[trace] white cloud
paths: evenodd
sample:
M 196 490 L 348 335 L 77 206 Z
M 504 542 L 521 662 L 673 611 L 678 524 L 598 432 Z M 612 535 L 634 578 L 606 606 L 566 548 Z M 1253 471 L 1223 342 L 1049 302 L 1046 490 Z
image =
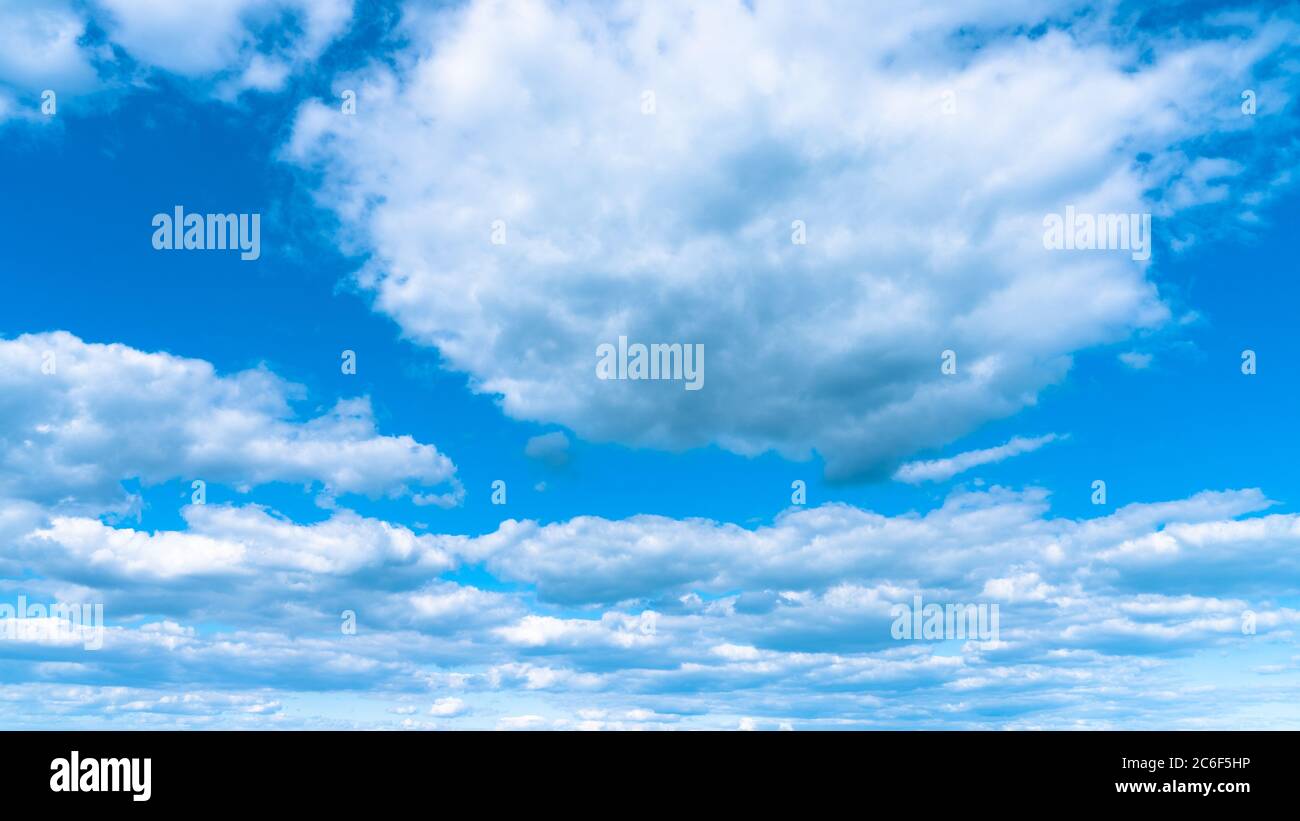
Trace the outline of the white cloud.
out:
M 28 93 L 38 93 L 46 88 L 68 94 L 87 90 L 96 83 L 96 74 L 91 61 L 92 54 L 77 43 L 87 30 L 85 22 L 68 3 L 43 0 L 0 0 L 0 83 L 8 83 Z
M 1168 318 L 1143 269 L 1124 257 L 1044 255 L 1038 240 L 1045 211 L 1153 209 L 1162 219 L 1227 202 L 1254 177 L 1251 159 L 1188 155 L 1201 136 L 1243 127 L 1235 106 L 1239 80 L 1295 33 L 1292 24 L 1251 19 L 1217 41 L 1136 33 L 1137 48 L 1118 49 L 1094 19 L 1063 6 L 1076 28 L 994 38 L 988 30 L 1040 19 L 1039 3 L 972 3 L 931 7 L 907 16 L 861 6 L 619 6 L 602 5 L 481 2 L 407 14 L 409 48 L 361 72 L 358 116 L 342 119 L 331 104 L 303 107 L 287 155 L 332 169 L 321 195 L 375 258 L 362 280 L 411 336 L 435 346 L 517 417 L 567 424 L 581 436 L 676 448 L 713 442 L 742 453 L 823 451 L 835 476 L 867 476 L 1025 404 L 1069 366 L 1070 352 Z M 889 516 L 842 503 L 790 510 L 765 526 L 651 515 L 506 522 L 487 535 L 426 534 L 337 507 L 341 493 L 406 496 L 416 503 L 452 504 L 461 496 L 454 465 L 432 445 L 381 433 L 365 398 L 299 414 L 301 390 L 263 369 L 219 376 L 209 363 L 50 333 L 0 341 L 0 596 L 104 602 L 110 624 L 99 652 L 72 640 L 0 642 L 0 719 L 12 726 L 68 715 L 89 726 L 358 726 L 358 691 L 381 689 L 406 703 L 432 703 L 428 714 L 491 727 L 617 727 L 654 720 L 689 726 L 1051 726 L 1261 724 L 1255 707 L 1294 711 L 1294 639 L 1300 516 L 1273 513 L 1260 490 L 1209 492 L 1172 502 L 1133 504 L 1092 520 L 1052 517 L 1043 490 L 956 492 L 935 509 Z M 227 95 L 280 87 L 342 29 L 351 4 L 206 0 L 181 7 L 103 0 L 107 37 L 134 57 Z M 84 24 L 61 3 L 0 3 L 0 118 L 42 81 L 36 49 L 48 50 L 47 70 L 73 88 L 101 55 L 76 42 Z M 184 507 L 185 530 L 125 528 L 105 513 L 130 509 L 121 483 L 198 479 L 248 488 L 271 481 L 321 485 L 322 521 L 296 522 L 258 505 Z M 708 389 L 593 380 L 594 344 L 617 337 L 708 343 Z M 1003 606 L 1002 640 L 942 648 L 890 638 L 890 607 L 916 593 L 931 601 L 994 601 Z M 920 464 L 911 472 L 941 478 L 1046 444 L 1046 436 Z M 527 455 L 556 461 L 569 445 L 563 433 L 531 439 Z M 1254 126 L 1262 138 L 1287 95 L 1275 86 Z M 258 45 L 290 13 L 303 33 Z M 939 374 L 938 350 L 958 350 L 958 376 Z M 1251 665 L 1204 664 L 1217 654 L 1248 652 Z M 491 219 L 507 220 L 508 244 L 489 245 Z M 809 245 L 789 244 L 790 220 L 807 222 Z M 343 610 L 357 614 L 356 634 L 339 630 Z M 655 91 L 655 114 L 641 114 L 643 89 Z M 1164 186 L 1172 196 L 1152 205 L 1143 193 Z M 44 352 L 56 353 L 57 371 L 41 373 Z M 960 25 L 977 50 L 948 39 Z M 1242 631 L 1249 610 L 1260 633 Z
M 953 457 L 933 460 L 909 462 L 900 467 L 893 477 L 898 480 L 910 483 L 918 483 L 926 481 L 944 481 L 960 473 L 978 466 L 1000 462 L 1014 456 L 1035 451 L 1061 437 L 1055 434 L 1047 434 L 1039 437 L 1027 438 L 1018 436 L 1001 445 L 990 448 L 966 452 Z
M 258 505 L 188 505 L 183 530 L 145 530 L 112 524 L 107 488 L 133 475 L 152 482 L 227 466 L 250 483 L 290 475 L 342 488 L 394 491 L 438 461 L 412 442 L 416 460 L 357 460 L 341 475 L 323 455 L 330 431 L 381 454 L 392 446 L 365 416 L 361 425 L 295 420 L 289 408 L 296 391 L 263 369 L 221 377 L 205 362 L 46 334 L 0 342 L 0 416 L 5 420 L 0 482 L 10 501 L 0 507 L 0 600 L 102 602 L 107 620 L 102 649 L 91 652 L 79 639 L 0 642 L 0 715 L 50 715 L 87 710 L 142 726 L 259 726 L 306 719 L 287 716 L 282 690 L 337 694 L 379 687 L 409 696 L 445 689 L 429 711 L 464 725 L 489 726 L 501 715 L 575 715 L 578 709 L 605 711 L 582 726 L 624 728 L 623 714 L 678 715 L 685 726 L 715 726 L 748 715 L 762 727 L 835 721 L 866 726 L 1002 726 L 1017 719 L 1000 708 L 978 718 L 1013 691 L 1047 726 L 1096 704 L 1087 693 L 1174 685 L 1188 671 L 1170 660 L 1235 647 L 1249 611 L 1264 651 L 1250 669 L 1286 671 L 1274 653 L 1300 625 L 1300 614 L 1276 603 L 1300 588 L 1292 559 L 1300 540 L 1296 514 L 1261 515 L 1272 503 L 1257 489 L 1203 494 L 1172 502 L 1130 505 L 1095 519 L 1053 518 L 1042 490 L 957 492 L 931 511 L 888 516 L 841 503 L 791 509 L 764 526 L 647 515 L 618 519 L 584 516 L 548 524 L 510 520 L 485 535 L 425 534 L 339 508 L 314 523 L 297 523 Z M 928 601 L 995 602 L 1003 607 L 1000 642 L 968 642 L 957 655 L 891 639 L 892 606 L 919 594 Z M 186 704 L 164 691 L 106 692 L 126 678 L 159 687 L 200 680 L 227 696 Z M 2 698 L 4 681 L 41 683 L 41 697 Z M 88 706 L 71 708 L 57 686 L 85 684 Z M 454 580 L 461 571 L 490 577 L 478 587 Z M 339 629 L 345 610 L 357 617 L 354 635 Z M 56 353 L 54 374 L 40 372 L 46 350 Z M 468 712 L 470 694 L 493 705 Z M 975 705 L 949 715 L 953 697 Z
M 0 0 L 0 123 L 14 117 L 37 120 L 37 94 L 46 89 L 55 91 L 60 101 L 95 92 L 139 85 L 152 70 L 159 69 L 196 80 L 201 91 L 230 101 L 248 90 L 280 92 L 292 74 L 318 58 L 347 28 L 353 14 L 353 0 L 85 0 Z M 117 49 L 125 52 L 138 68 L 118 59 Z M 92 32 L 102 31 L 104 42 L 93 42 Z
M 379 435 L 368 398 L 342 400 L 322 415 L 298 422 L 290 403 L 303 391 L 262 368 L 220 377 L 207 361 L 139 351 L 125 346 L 86 343 L 69 333 L 57 332 L 0 340 L 0 449 L 0 497 L 52 502 L 72 496 L 84 506 L 106 506 L 123 503 L 122 481 L 136 478 L 149 485 L 174 479 L 222 482 L 244 488 L 271 482 L 320 483 L 327 493 L 415 494 L 417 500 L 453 504 L 461 495 L 454 464 L 433 446 L 416 442 L 412 437 Z
M 324 173 L 320 201 L 340 213 L 351 241 L 374 254 L 360 281 L 412 337 L 436 348 L 517 419 L 562 423 L 584 438 L 672 448 L 717 444 L 745 455 L 772 449 L 798 459 L 820 451 L 833 478 L 888 475 L 910 452 L 947 443 L 988 420 L 1013 414 L 1068 370 L 1071 352 L 1163 323 L 1169 314 L 1142 266 L 1125 254 L 1047 253 L 1041 243 L 1043 215 L 1071 205 L 1090 212 L 1151 212 L 1145 193 L 1175 179 L 1188 180 L 1188 196 L 1162 205 L 1161 220 L 1176 220 L 1179 206 L 1203 205 L 1213 185 L 1249 185 L 1251 176 L 1184 154 L 1187 143 L 1246 127 L 1234 101 L 1251 69 L 1296 33 L 1291 22 L 1240 17 L 1237 32 L 1205 42 L 1133 29 L 1131 48 L 1114 44 L 1103 19 L 1061 8 L 1070 30 L 1050 24 L 1041 35 L 992 35 L 998 25 L 1041 21 L 1042 7 L 973 3 L 907 16 L 861 4 L 712 3 L 703 7 L 483 2 L 440 12 L 407 14 L 403 52 L 338 82 L 358 91 L 365 113 L 341 117 L 332 103 L 304 105 L 285 156 Z M 706 389 L 687 393 L 678 383 L 596 380 L 594 350 L 624 334 L 636 342 L 702 342 L 708 352 Z M 957 375 L 939 373 L 944 349 L 958 352 Z M 792 221 L 806 224 L 808 245 L 791 244 Z M 953 46 L 959 28 L 980 43 L 978 50 Z M 506 223 L 506 244 L 489 241 L 495 219 Z M 646 90 L 654 92 L 654 114 L 642 113 Z
M 415 534 L 408 529 L 343 511 L 320 523 L 302 526 L 276 517 L 257 507 L 238 508 L 202 505 L 186 507 L 183 511 L 189 530 L 148 532 L 112 527 L 90 518 L 55 517 L 50 526 L 31 534 L 44 545 L 42 550 L 63 549 L 69 564 L 92 568 L 131 580 L 167 579 L 184 576 L 223 574 L 251 575 L 280 570 L 307 575 L 344 575 L 386 565 L 414 567 L 427 574 L 449 569 L 455 564 L 434 536 Z
M 1037 572 L 1028 572 L 1009 577 L 989 579 L 985 582 L 981 596 L 988 599 L 1006 601 L 1044 601 L 1056 591 L 1050 586 L 1044 583 Z
M 1153 354 L 1133 351 L 1119 353 L 1118 358 L 1123 364 L 1135 370 L 1144 370 L 1150 367 L 1154 358 Z
M 655 634 L 647 632 L 642 626 L 646 623 L 643 618 L 615 612 L 604 613 L 599 621 L 588 619 L 562 619 L 549 616 L 527 615 L 514 625 L 496 628 L 495 632 L 508 643 L 534 647 L 553 646 L 585 647 L 600 646 L 627 648 L 656 644 Z
M 519 716 L 510 716 L 501 718 L 498 723 L 498 729 L 505 730 L 527 730 L 538 729 L 544 727 L 547 721 L 545 717 L 537 715 L 523 715 Z
M 1217 568 L 1251 555 L 1252 570 L 1240 573 L 1253 580 L 1260 566 L 1285 566 L 1285 552 L 1296 539 L 1297 516 L 1286 514 L 1240 520 L 1222 519 L 1261 511 L 1271 504 L 1258 490 L 1207 492 L 1178 502 L 1129 505 L 1101 518 L 1076 520 L 1048 518 L 1045 493 L 1033 490 L 1016 493 L 996 488 L 986 492 L 951 494 L 943 505 L 922 515 L 885 516 L 841 503 L 786 511 L 771 525 L 748 529 L 729 523 L 640 515 L 618 520 L 587 516 L 550 524 L 506 521 L 496 532 L 448 544 L 464 561 L 484 563 L 499 578 L 533 585 L 543 600 L 569 604 L 597 604 L 738 590 L 827 590 L 851 583 L 892 583 L 899 601 L 909 580 L 948 587 L 970 583 L 972 596 L 984 590 L 1000 597 L 1033 598 L 1028 592 L 1086 577 L 1124 567 L 1158 567 L 1162 573 L 1184 575 L 1183 584 L 1207 586 L 1232 583 Z M 568 629 L 561 620 L 542 619 L 524 623 L 513 636 L 543 644 Z M 1150 584 L 1141 574 L 1132 583 Z M 1107 575 L 1107 584 L 1125 580 Z
M 429 710 L 430 714 L 442 717 L 453 717 L 463 715 L 468 712 L 468 706 L 462 699 L 454 697 L 449 697 L 437 699 Z
M 381 688 L 408 697 L 439 691 L 428 713 L 469 726 L 490 726 L 502 715 L 575 715 L 604 729 L 666 715 L 688 726 L 722 727 L 749 716 L 759 726 L 1010 726 L 1031 716 L 1043 726 L 1061 726 L 1103 706 L 1107 716 L 1153 722 L 1152 703 L 1114 694 L 1182 686 L 1186 697 L 1162 701 L 1161 726 L 1178 725 L 1178 711 L 1205 707 L 1193 669 L 1177 659 L 1253 646 L 1260 669 L 1285 662 L 1300 613 L 1274 603 L 1300 587 L 1291 559 L 1300 541 L 1295 514 L 1252 516 L 1270 504 L 1258 491 L 1206 493 L 1175 502 L 1132 505 L 1098 519 L 1051 519 L 1041 492 L 958 493 L 930 513 L 885 516 L 839 504 L 794 511 L 755 531 L 713 522 L 640 516 L 616 521 L 587 518 L 550 525 L 511 522 L 485 537 L 427 536 L 342 511 L 316 525 L 294 525 L 258 508 L 188 508 L 188 531 L 145 533 L 92 521 L 61 519 L 37 536 L 43 549 L 17 551 L 23 568 L 4 567 L 0 602 L 20 588 L 61 586 L 74 600 L 104 600 L 108 622 L 103 649 L 90 654 L 74 642 L 0 642 L 0 715 L 72 710 L 132 714 L 131 726 L 155 726 L 166 715 L 230 727 L 307 719 L 287 716 L 282 691 L 304 688 L 351 716 L 358 689 Z M 957 654 L 890 638 L 891 606 L 918 593 L 929 602 L 996 601 L 1003 608 L 1000 642 L 967 642 Z M 166 693 L 104 691 L 127 674 L 157 686 L 199 680 L 231 700 L 173 704 Z M 478 589 L 439 578 L 444 572 L 480 563 L 511 592 Z M 2 681 L 43 682 L 40 698 L 3 690 Z M 171 593 L 186 615 L 143 617 L 139 606 L 171 607 Z M 94 685 L 75 709 L 58 683 Z M 338 611 L 357 610 L 356 635 L 340 632 Z M 1258 636 L 1241 630 L 1245 611 L 1254 611 Z M 547 603 L 558 599 L 573 605 L 560 616 Z
M 376 609 L 382 618 L 389 624 L 432 632 L 444 631 L 449 632 L 471 628 L 498 626 L 519 618 L 524 608 L 512 595 L 487 591 L 470 586 L 441 581 L 429 583 L 414 591 L 398 593 L 388 598 Z
M 527 457 L 537 460 L 551 467 L 557 468 L 569 463 L 569 440 L 565 433 L 558 431 L 547 433 L 532 437 L 527 441 L 524 452 Z

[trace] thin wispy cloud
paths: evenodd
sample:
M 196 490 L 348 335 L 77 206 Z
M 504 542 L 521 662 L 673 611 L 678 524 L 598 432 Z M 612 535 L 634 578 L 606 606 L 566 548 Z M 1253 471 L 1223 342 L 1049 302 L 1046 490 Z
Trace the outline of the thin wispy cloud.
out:
M 1036 451 L 1045 445 L 1066 438 L 1053 433 L 1035 437 L 1014 437 L 1004 444 L 989 448 L 970 451 L 946 458 L 909 462 L 900 467 L 894 474 L 894 479 L 909 483 L 940 482 L 979 466 L 998 463 L 1015 456 Z

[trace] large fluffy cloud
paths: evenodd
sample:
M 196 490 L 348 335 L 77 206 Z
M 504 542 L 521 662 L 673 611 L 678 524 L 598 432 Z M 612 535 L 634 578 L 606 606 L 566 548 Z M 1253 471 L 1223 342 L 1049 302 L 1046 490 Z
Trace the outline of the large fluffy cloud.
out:
M 1201 40 L 1133 28 L 1129 45 L 1112 43 L 1105 17 L 1085 12 L 1041 21 L 1042 9 L 996 3 L 951 4 L 914 16 L 862 3 L 567 4 L 481 0 L 438 13 L 409 13 L 404 52 L 338 82 L 360 94 L 355 117 L 316 102 L 303 107 L 286 156 L 321 172 L 321 199 L 374 257 L 360 279 L 411 337 L 436 347 L 517 418 L 564 423 L 586 438 L 674 448 L 715 443 L 747 455 L 772 448 L 795 458 L 820 450 L 833 477 L 882 476 L 903 457 L 1023 407 L 1070 367 L 1070 352 L 1163 322 L 1169 310 L 1132 254 L 1045 252 L 1043 216 L 1072 204 L 1084 212 L 1156 212 L 1157 233 L 1167 238 L 1182 211 L 1254 184 L 1214 156 L 1211 135 L 1264 126 L 1239 111 L 1240 89 L 1269 81 L 1251 72 L 1296 33 L 1292 22 L 1239 15 L 1198 29 Z M 595 348 L 621 336 L 633 342 L 704 343 L 705 389 L 685 392 L 680 382 L 597 380 Z M 1206 159 L 1220 166 L 1215 191 L 1188 184 L 1186 197 L 1152 201 L 1149 190 L 1195 180 Z M 957 374 L 940 373 L 944 350 L 957 352 Z M 1272 86 L 1270 113 L 1285 107 L 1286 89 Z M 791 241 L 796 219 L 806 226 L 806 246 Z

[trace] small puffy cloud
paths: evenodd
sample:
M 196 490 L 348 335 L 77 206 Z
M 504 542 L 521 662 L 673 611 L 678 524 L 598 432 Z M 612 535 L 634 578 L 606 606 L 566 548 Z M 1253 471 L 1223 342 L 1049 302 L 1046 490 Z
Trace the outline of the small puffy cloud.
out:
M 353 0 L 193 0 L 184 3 L 165 0 L 0 0 L 0 122 L 17 116 L 35 120 L 35 95 L 46 89 L 54 90 L 60 100 L 89 93 L 135 86 L 152 70 L 162 70 L 197 81 L 197 88 L 229 100 L 248 90 L 280 91 L 290 76 L 319 57 L 347 28 L 353 16 Z
M 1135 370 L 1144 370 L 1150 367 L 1154 359 L 1154 355 L 1135 351 L 1127 351 L 1119 354 L 1118 357 L 1121 362 L 1128 367 Z
M 550 467 L 557 468 L 567 464 L 569 460 L 569 440 L 565 433 L 556 431 L 529 438 L 525 447 L 525 455 Z

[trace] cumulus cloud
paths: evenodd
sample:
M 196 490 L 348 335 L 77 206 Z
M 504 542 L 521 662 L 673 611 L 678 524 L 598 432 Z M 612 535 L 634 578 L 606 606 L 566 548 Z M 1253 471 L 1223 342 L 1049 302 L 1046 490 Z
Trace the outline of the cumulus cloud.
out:
M 431 445 L 419 443 L 411 437 L 379 434 L 368 398 L 342 400 L 320 416 L 300 421 L 290 405 L 303 391 L 262 368 L 223 376 L 205 361 L 139 351 L 123 345 L 86 343 L 69 333 L 53 332 L 0 341 L 0 497 L 50 503 L 72 497 L 80 507 L 104 508 L 123 502 L 122 480 L 137 479 L 149 485 L 174 479 L 222 482 L 243 488 L 278 481 L 321 485 L 326 492 L 383 495 L 417 494 L 420 500 L 452 504 L 462 495 L 453 462 Z
M 128 528 L 115 528 L 88 518 L 55 517 L 50 526 L 33 532 L 48 563 L 51 551 L 65 550 L 68 568 L 77 568 L 74 572 L 101 573 L 127 581 L 157 581 L 189 576 L 234 575 L 251 576 L 279 571 L 307 576 L 351 574 L 367 567 L 410 566 L 425 575 L 452 568 L 453 562 L 434 536 L 418 535 L 402 527 L 340 511 L 324 522 L 308 525 L 295 524 L 256 507 L 200 506 L 188 506 L 182 511 L 189 529 L 149 533 Z
M 926 481 L 945 481 L 960 473 L 982 465 L 996 463 L 1017 455 L 1032 452 L 1060 438 L 1057 434 L 1047 434 L 1042 436 L 1029 438 L 1018 436 L 999 446 L 962 453 L 955 456 L 941 459 L 909 462 L 900 467 L 894 475 L 895 479 L 910 483 L 918 483 Z
M 907 17 L 861 4 L 710 3 L 707 7 L 480 1 L 438 12 L 408 13 L 402 52 L 341 81 L 364 100 L 364 115 L 343 117 L 329 104 L 304 104 L 285 157 L 320 174 L 320 201 L 340 214 L 351 241 L 374 256 L 358 278 L 412 338 L 433 346 L 516 419 L 562 423 L 584 438 L 669 448 L 716 444 L 739 453 L 823 454 L 831 478 L 886 476 L 911 452 L 941 444 L 1026 406 L 1070 368 L 1071 352 L 1167 322 L 1169 313 L 1142 264 L 1123 254 L 1049 252 L 1042 247 L 1043 217 L 1072 204 L 1082 212 L 1157 212 L 1157 233 L 1185 210 L 1218 200 L 1215 190 L 1256 184 L 1215 157 L 1211 135 L 1246 128 L 1235 101 L 1245 79 L 1296 32 L 1291 21 L 1237 16 L 1232 27 L 1203 26 L 1201 41 L 1135 28 L 1131 46 L 1111 42 L 1104 15 L 1061 5 L 1038 31 L 1044 8 L 997 3 L 949 5 Z M 621 336 L 633 342 L 701 342 L 707 351 L 707 388 L 688 392 L 677 382 L 597 380 L 595 349 Z M 1146 194 L 1185 177 L 1187 194 L 1154 204 Z M 944 350 L 957 352 L 956 374 L 939 370 Z
M 47 688 L 38 695 L 29 688 L 24 693 L 20 687 L 0 685 L 0 702 L 28 710 L 49 710 L 65 717 L 76 716 L 80 721 L 110 727 L 128 722 L 128 726 L 197 728 L 212 726 L 219 720 L 225 726 L 264 726 L 282 717 L 283 703 L 264 693 L 229 693 L 204 689 L 191 689 L 182 694 L 144 687 L 98 687 L 74 685 Z

